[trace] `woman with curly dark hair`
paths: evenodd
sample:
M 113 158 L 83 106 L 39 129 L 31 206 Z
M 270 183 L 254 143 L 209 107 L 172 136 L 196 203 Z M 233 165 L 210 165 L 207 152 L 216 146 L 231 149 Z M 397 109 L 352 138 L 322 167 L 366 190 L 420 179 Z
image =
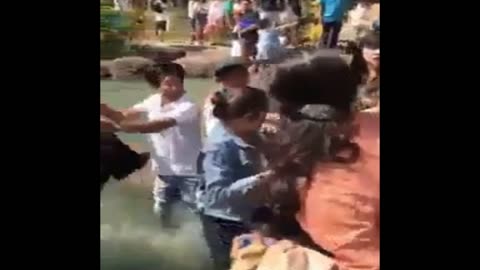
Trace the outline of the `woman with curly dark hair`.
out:
M 274 139 L 270 162 L 270 167 L 273 173 L 268 178 L 269 190 L 266 194 L 271 208 L 275 216 L 295 217 L 302 229 L 306 231 L 316 244 L 331 253 L 340 269 L 356 270 L 361 269 L 379 269 L 379 114 L 356 112 L 353 108 L 357 92 L 357 82 L 349 66 L 340 57 L 328 53 L 320 52 L 315 55 L 280 65 L 269 92 L 282 103 L 284 115 L 289 119 L 284 129 L 278 132 Z M 298 88 L 298 82 L 302 82 L 302 87 Z

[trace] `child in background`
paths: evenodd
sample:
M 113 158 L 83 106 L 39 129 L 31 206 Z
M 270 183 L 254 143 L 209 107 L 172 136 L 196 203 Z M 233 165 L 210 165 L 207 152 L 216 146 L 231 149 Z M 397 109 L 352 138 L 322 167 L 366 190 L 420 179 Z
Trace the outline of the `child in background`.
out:
M 168 30 L 169 26 L 169 15 L 167 11 L 168 5 L 168 4 L 167 0 L 156 0 L 152 1 L 152 9 L 155 13 L 155 31 L 156 37 L 157 35 L 162 43 L 164 40 L 164 33 Z
M 242 56 L 247 60 L 251 60 L 255 57 L 256 53 L 256 45 L 258 41 L 258 35 L 257 31 L 259 19 L 259 14 L 253 8 L 252 4 L 250 0 L 243 0 L 241 3 L 241 8 L 236 15 L 237 25 L 234 31 L 240 35 L 242 42 Z
M 204 34 L 205 28 L 207 24 L 207 19 L 209 6 L 207 2 L 207 0 L 197 0 L 192 4 L 194 19 L 195 17 L 195 23 L 196 41 L 201 47 L 204 43 L 204 38 L 205 40 Z
M 280 33 L 278 29 L 273 27 L 272 22 L 268 19 L 262 19 L 259 23 L 259 28 L 258 32 L 259 38 L 257 45 L 257 51 L 256 60 L 270 62 L 279 60 L 284 54 L 284 49 L 281 44 L 280 39 Z

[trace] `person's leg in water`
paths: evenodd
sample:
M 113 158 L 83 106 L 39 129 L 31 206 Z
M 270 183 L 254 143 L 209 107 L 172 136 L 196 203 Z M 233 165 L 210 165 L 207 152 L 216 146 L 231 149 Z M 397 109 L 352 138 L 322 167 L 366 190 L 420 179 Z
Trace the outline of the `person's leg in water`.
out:
M 210 252 L 210 256 L 214 266 L 213 270 L 226 270 L 230 269 L 230 254 L 232 247 L 233 239 L 237 236 L 250 232 L 242 223 L 226 220 L 216 218 L 211 216 L 201 215 L 201 220 L 205 239 Z
M 175 228 L 172 222 L 172 212 L 174 203 L 179 200 L 180 195 L 180 191 L 178 187 L 178 179 L 174 176 L 158 176 L 154 182 L 154 187 L 153 191 L 154 203 L 153 211 L 160 219 L 162 227 L 167 228 Z

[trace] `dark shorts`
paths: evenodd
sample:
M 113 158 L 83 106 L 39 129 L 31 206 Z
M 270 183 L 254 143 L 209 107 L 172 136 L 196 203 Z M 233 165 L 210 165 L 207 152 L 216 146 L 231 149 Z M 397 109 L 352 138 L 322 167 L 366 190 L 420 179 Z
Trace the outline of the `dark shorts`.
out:
M 255 31 L 249 31 L 242 34 L 241 38 L 244 42 L 245 49 L 248 56 L 255 56 L 257 52 L 256 44 L 257 44 L 259 36 L 258 35 L 257 31 L 253 30 Z
M 156 31 L 166 31 L 167 27 L 166 28 L 167 24 L 167 21 L 156 21 L 155 26 Z
M 196 19 L 194 18 L 190 18 L 190 26 L 192 30 L 192 31 L 196 31 Z
M 341 31 L 342 27 L 342 22 L 323 22 L 323 30 L 321 40 L 320 42 L 320 46 L 326 48 L 336 48 L 337 46 L 339 35 Z
M 195 17 L 195 29 L 197 30 L 202 29 L 206 26 L 207 22 L 207 14 L 197 14 Z

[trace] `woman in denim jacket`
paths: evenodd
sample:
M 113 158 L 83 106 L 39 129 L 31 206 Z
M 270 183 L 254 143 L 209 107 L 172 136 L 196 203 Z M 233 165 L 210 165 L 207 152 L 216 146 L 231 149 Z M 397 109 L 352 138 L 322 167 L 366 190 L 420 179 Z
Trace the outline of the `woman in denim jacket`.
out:
M 222 137 L 207 141 L 203 152 L 205 156 L 203 162 L 203 167 L 205 179 L 205 189 L 200 200 L 203 207 L 202 220 L 204 234 L 216 270 L 222 270 L 229 269 L 230 261 L 230 252 L 233 238 L 249 231 L 247 224 L 256 206 L 255 201 L 246 197 L 251 195 L 253 189 L 267 173 L 262 173 L 264 166 L 263 157 L 258 149 L 260 141 L 258 131 L 264 121 L 268 105 L 266 94 L 262 90 L 253 89 L 229 101 L 218 91 L 211 100 L 214 105 L 213 115 L 221 120 L 227 131 Z

